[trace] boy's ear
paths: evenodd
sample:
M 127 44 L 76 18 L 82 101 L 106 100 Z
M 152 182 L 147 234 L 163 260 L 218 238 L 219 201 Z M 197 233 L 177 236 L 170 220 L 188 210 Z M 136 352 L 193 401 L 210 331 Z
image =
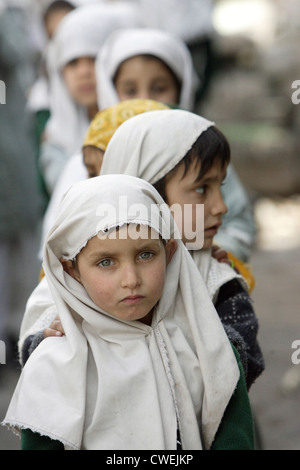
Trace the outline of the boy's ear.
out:
M 168 265 L 177 249 L 177 242 L 176 240 L 171 238 L 172 239 L 169 239 L 165 246 L 166 254 L 166 264 Z
M 81 283 L 79 271 L 77 270 L 72 261 L 73 260 L 66 260 L 61 258 L 60 261 L 62 265 L 65 272 L 66 272 L 72 277 L 76 280 Z

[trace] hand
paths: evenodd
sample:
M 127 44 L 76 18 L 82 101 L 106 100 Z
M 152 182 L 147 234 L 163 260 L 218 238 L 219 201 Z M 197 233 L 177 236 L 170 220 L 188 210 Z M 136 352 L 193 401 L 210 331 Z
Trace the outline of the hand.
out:
M 62 325 L 58 315 L 57 315 L 50 325 L 50 327 L 44 329 L 44 337 L 58 336 L 62 336 L 66 334 L 65 333 Z
M 228 256 L 228 255 L 227 251 L 221 248 L 217 245 L 213 245 L 212 248 L 212 256 L 219 262 L 223 262 L 228 264 L 232 267 L 232 263 Z

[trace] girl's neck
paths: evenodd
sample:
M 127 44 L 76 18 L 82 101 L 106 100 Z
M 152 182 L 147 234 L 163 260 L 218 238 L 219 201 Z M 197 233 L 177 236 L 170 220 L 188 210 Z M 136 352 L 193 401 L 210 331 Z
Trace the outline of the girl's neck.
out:
M 152 309 L 146 316 L 140 319 L 141 322 L 149 326 L 151 326 L 152 322 L 153 315 L 154 309 Z

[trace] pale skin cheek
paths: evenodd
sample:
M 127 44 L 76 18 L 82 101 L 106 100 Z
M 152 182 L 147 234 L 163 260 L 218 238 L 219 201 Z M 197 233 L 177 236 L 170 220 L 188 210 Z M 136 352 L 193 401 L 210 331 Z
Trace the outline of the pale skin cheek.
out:
M 103 290 L 99 289 L 94 291 L 92 299 L 97 306 L 104 309 L 104 310 L 112 306 L 114 306 L 113 303 L 113 294 L 107 294 L 107 291 L 101 291 Z M 108 292 L 112 292 L 110 291 L 108 291 Z
M 110 285 L 106 285 L 104 289 L 103 286 L 103 280 L 102 282 L 101 280 L 97 282 L 98 286 L 91 285 L 87 282 L 83 282 L 83 285 L 87 292 L 90 297 L 97 306 L 101 308 L 110 304 L 112 300 L 112 288 Z M 109 292 L 110 294 L 106 293 Z M 102 287 L 97 287 L 100 286 Z

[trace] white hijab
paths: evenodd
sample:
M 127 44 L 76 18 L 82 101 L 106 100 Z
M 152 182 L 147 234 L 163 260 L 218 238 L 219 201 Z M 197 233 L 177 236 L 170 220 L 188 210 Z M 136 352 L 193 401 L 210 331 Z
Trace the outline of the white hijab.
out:
M 117 130 L 110 141 L 106 150 L 101 169 L 100 175 L 113 174 L 125 174 L 135 176 L 144 179 L 152 184 L 156 183 L 178 164 L 191 148 L 199 136 L 215 123 L 200 116 L 185 110 L 159 110 L 134 117 L 122 124 Z M 221 286 L 234 278 L 239 279 L 247 289 L 246 281 L 232 269 L 227 263 L 220 263 L 211 256 L 211 250 L 193 250 L 191 254 L 207 285 L 211 298 L 215 301 Z
M 63 270 L 60 258 L 72 259 L 97 232 L 128 223 L 143 224 L 153 227 L 165 237 L 171 215 L 168 209 L 160 212 L 157 219 L 150 218 L 152 204 L 162 206 L 163 201 L 155 189 L 144 180 L 122 175 L 108 175 L 77 183 L 68 191 L 62 202 L 56 222 L 48 235 L 45 246 L 44 269 L 66 333 L 66 337 L 45 339 L 31 355 L 24 368 L 11 402 L 4 423 L 19 432 L 23 427 L 61 441 L 69 449 L 150 449 L 176 449 L 177 426 L 179 427 L 183 449 L 198 449 L 210 447 L 227 406 L 239 379 L 239 370 L 233 351 L 207 292 L 204 282 L 189 254 L 179 239 L 177 250 L 167 268 L 164 291 L 156 307 L 151 327 L 138 321 L 122 321 L 106 313 L 94 304 L 83 287 Z M 136 214 L 131 208 L 139 202 L 147 208 L 147 214 Z M 115 208 L 101 217 L 99 209 L 107 204 Z M 119 205 L 119 197 L 127 196 L 127 205 Z
M 61 72 L 63 67 L 72 60 L 83 56 L 96 57 L 106 39 L 114 30 L 125 27 L 131 27 L 137 24 L 137 16 L 134 10 L 124 8 L 117 3 L 106 3 L 99 2 L 99 4 L 90 4 L 77 8 L 64 17 L 57 29 L 53 38 L 49 43 L 47 65 L 50 87 L 50 109 L 51 115 L 46 127 L 47 140 L 64 149 L 69 156 L 80 150 L 86 131 L 90 122 L 85 108 L 74 103 L 67 90 Z
M 137 29 L 131 29 L 116 31 L 109 36 L 100 52 L 96 62 L 96 71 L 99 76 L 98 87 L 98 92 L 100 109 L 104 109 L 118 103 L 119 99 L 113 81 L 114 76 L 122 62 L 137 55 L 149 54 L 158 58 L 167 64 L 181 83 L 181 91 L 179 99 L 178 106 L 184 109 L 192 110 L 194 106 L 195 92 L 197 83 L 197 79 L 190 52 L 185 44 L 180 38 L 165 31 L 145 28 Z

